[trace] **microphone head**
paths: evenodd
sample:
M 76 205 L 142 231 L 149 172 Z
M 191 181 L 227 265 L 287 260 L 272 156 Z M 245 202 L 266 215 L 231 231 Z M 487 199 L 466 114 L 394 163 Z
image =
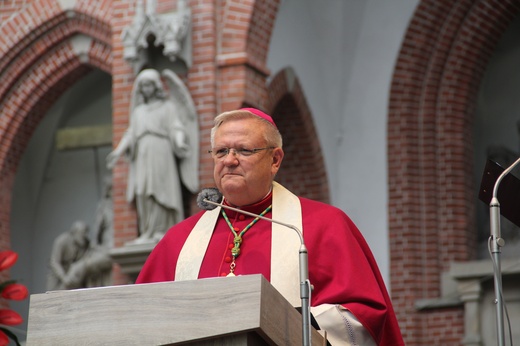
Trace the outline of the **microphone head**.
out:
M 221 203 L 223 196 L 221 192 L 216 188 L 203 188 L 197 197 L 197 204 L 199 208 L 206 210 L 212 210 L 216 208 L 216 206 L 212 204 L 208 203 L 204 201 L 206 199 L 213 202 L 220 203 Z

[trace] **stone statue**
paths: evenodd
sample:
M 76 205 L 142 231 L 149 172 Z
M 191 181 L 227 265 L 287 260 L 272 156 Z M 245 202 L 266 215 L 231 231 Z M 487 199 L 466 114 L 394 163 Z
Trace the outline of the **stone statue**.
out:
M 130 163 L 127 190 L 127 200 L 130 204 L 135 200 L 139 222 L 139 236 L 135 242 L 140 243 L 156 241 L 162 237 L 167 229 L 184 218 L 184 212 L 181 182 L 190 192 L 195 193 L 198 189 L 198 151 L 199 144 L 198 119 L 192 99 L 185 85 L 175 73 L 169 70 L 164 70 L 161 75 L 167 83 L 168 89 L 164 85 L 158 71 L 153 69 L 144 69 L 136 78 L 133 89 L 130 111 L 130 121 L 128 129 L 117 146 L 107 157 L 107 168 L 112 169 L 120 156 L 124 154 Z
M 111 281 L 111 277 L 112 261 L 109 252 L 113 244 L 113 216 L 112 193 L 112 181 L 110 177 L 106 177 L 104 181 L 103 191 L 103 195 L 97 206 L 96 216 L 94 230 L 94 239 L 85 259 L 85 265 L 88 269 L 85 274 L 86 276 L 86 287 L 97 287 L 110 285 Z
M 88 227 L 83 221 L 75 221 L 70 230 L 58 236 L 55 240 L 53 244 L 50 261 L 50 272 L 48 276 L 47 290 L 55 290 L 77 288 L 84 286 L 84 278 L 76 273 L 77 270 L 71 271 L 72 266 L 80 262 L 84 258 L 89 248 Z
M 113 220 L 114 216 L 113 212 L 112 193 L 112 181 L 111 177 L 106 177 L 104 181 L 103 192 L 102 197 L 98 204 L 95 219 L 94 233 L 95 235 L 95 241 L 98 246 L 102 246 L 108 249 L 112 247 L 113 243 Z
M 105 286 L 109 284 L 112 264 L 108 251 L 108 247 L 98 244 L 92 246 L 88 236 L 88 226 L 82 221 L 75 221 L 69 231 L 63 233 L 56 238 L 53 245 L 50 262 L 50 272 L 48 276 L 47 289 L 52 290 L 72 289 Z

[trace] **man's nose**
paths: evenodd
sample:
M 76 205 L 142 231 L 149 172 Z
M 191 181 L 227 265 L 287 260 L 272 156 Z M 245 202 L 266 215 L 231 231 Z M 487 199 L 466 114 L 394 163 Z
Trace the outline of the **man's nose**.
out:
M 230 148 L 228 153 L 222 158 L 225 163 L 228 164 L 235 164 L 237 161 L 238 163 L 238 154 L 236 150 L 232 148 Z

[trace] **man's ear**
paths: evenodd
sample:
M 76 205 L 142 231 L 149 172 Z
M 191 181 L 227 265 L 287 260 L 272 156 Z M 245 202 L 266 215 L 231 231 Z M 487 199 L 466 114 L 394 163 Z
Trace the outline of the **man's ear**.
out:
M 273 150 L 272 163 L 273 173 L 276 173 L 279 169 L 281 165 L 284 155 L 283 149 L 278 147 L 274 149 Z

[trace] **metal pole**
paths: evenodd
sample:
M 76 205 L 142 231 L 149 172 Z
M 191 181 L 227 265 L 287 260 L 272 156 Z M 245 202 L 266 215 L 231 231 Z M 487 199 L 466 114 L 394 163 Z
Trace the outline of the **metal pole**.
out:
M 300 238 L 301 246 L 299 251 L 300 291 L 302 318 L 302 342 L 303 346 L 310 346 L 311 342 L 311 331 L 310 304 L 310 298 L 311 286 L 309 281 L 308 264 L 308 256 L 306 247 L 304 242 L 303 233 L 296 226 L 272 219 L 236 208 L 212 201 L 205 198 L 203 201 L 212 205 L 232 210 L 240 213 L 259 218 L 263 220 L 281 225 L 294 230 Z
M 504 312 L 503 303 L 502 290 L 501 267 L 500 257 L 501 253 L 501 247 L 505 244 L 504 239 L 501 238 L 500 233 L 500 205 L 496 197 L 493 197 L 490 206 L 490 217 L 491 237 L 490 241 L 492 260 L 494 263 L 493 267 L 494 269 L 494 282 L 497 325 L 497 332 L 498 346 L 504 346 L 504 327 L 503 310 Z
M 502 293 L 501 260 L 501 249 L 505 244 L 505 240 L 501 238 L 500 215 L 500 204 L 497 197 L 499 185 L 504 177 L 520 162 L 520 158 L 501 173 L 494 185 L 492 197 L 490 204 L 490 243 L 492 260 L 494 263 L 494 280 L 495 298 L 497 322 L 497 336 L 498 346 L 504 346 L 504 309 Z

